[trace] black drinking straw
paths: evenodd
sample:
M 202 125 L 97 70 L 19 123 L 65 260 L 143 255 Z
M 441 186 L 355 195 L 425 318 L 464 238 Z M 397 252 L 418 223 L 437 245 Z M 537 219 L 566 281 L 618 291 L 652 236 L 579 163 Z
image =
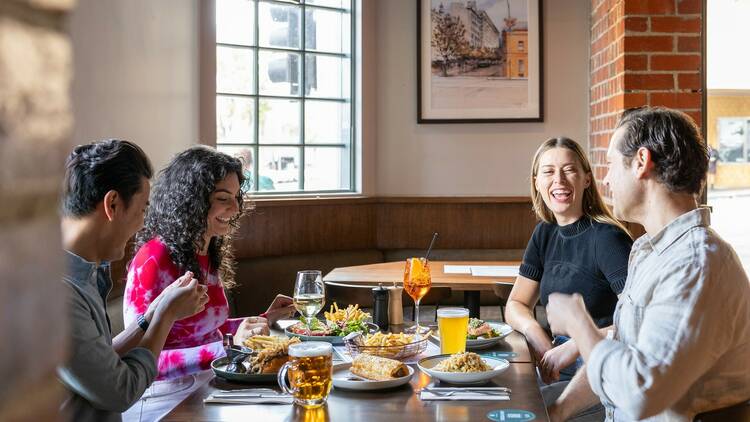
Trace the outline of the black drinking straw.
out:
M 438 236 L 438 234 L 436 231 L 433 235 L 432 239 L 424 258 L 425 260 L 426 262 L 427 260 L 429 255 L 433 247 Z

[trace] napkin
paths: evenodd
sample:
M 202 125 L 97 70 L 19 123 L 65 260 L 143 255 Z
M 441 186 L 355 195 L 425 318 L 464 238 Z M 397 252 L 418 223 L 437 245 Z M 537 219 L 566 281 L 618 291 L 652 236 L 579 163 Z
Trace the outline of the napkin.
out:
M 509 401 L 510 397 L 509 393 L 503 394 L 499 393 L 485 394 L 472 391 L 463 391 L 457 390 L 449 395 L 442 391 L 438 393 L 427 391 L 421 391 L 420 395 L 420 399 L 426 401 L 432 400 L 457 401 Z

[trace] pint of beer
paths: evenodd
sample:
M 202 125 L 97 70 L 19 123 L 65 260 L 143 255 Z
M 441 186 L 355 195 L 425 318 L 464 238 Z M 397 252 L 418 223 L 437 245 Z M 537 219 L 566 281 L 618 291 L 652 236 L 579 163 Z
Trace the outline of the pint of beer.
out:
M 441 353 L 446 354 L 453 354 L 465 351 L 468 327 L 469 313 L 468 309 L 462 308 L 439 308 L 437 312 L 438 325 Z
M 332 344 L 324 342 L 302 342 L 289 345 L 288 353 L 290 360 L 279 370 L 278 382 L 283 391 L 293 395 L 296 403 L 307 408 L 319 407 L 324 404 L 332 386 Z M 289 386 L 285 381 L 288 372 Z

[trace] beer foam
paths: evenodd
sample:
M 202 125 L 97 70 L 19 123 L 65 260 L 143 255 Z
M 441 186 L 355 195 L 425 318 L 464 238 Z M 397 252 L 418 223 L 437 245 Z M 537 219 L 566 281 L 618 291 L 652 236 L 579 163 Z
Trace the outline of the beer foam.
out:
M 437 318 L 458 318 L 467 317 L 469 314 L 469 310 L 464 308 L 441 308 L 437 310 Z
M 289 356 L 294 357 L 305 357 L 326 356 L 332 354 L 332 347 L 331 343 L 323 342 L 314 342 L 303 342 L 290 345 L 288 351 Z

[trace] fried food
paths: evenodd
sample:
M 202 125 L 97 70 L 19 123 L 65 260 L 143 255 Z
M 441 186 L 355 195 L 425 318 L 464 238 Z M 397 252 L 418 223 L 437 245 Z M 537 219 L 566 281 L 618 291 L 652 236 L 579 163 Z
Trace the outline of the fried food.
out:
M 411 334 L 409 335 L 402 333 L 396 334 L 390 333 L 384 334 L 376 331 L 376 333 L 363 336 L 360 352 L 372 355 L 389 358 L 401 358 L 421 352 L 426 345 L 426 337 L 422 337 Z M 421 344 L 420 342 L 425 342 L 425 344 Z
M 402 377 L 408 375 L 409 371 L 405 364 L 395 360 L 377 356 L 373 356 L 368 354 L 359 354 L 353 359 L 350 371 L 353 374 L 367 379 L 381 381 L 389 380 Z
M 269 348 L 273 348 L 279 345 L 283 345 L 288 342 L 288 338 L 281 336 L 271 336 L 258 335 L 247 338 L 244 342 L 244 346 L 248 347 L 256 351 L 260 351 Z
M 484 362 L 478 354 L 472 352 L 456 353 L 437 364 L 433 369 L 437 371 L 448 372 L 483 372 L 491 370 L 493 369 Z
M 403 346 L 419 340 L 415 335 L 409 335 L 402 333 L 395 334 L 391 333 L 384 334 L 380 332 L 376 332 L 376 333 L 364 336 L 364 342 L 366 346 Z M 425 338 L 429 336 L 429 333 L 423 337 Z
M 258 354 L 251 359 L 249 373 L 256 374 L 264 374 L 277 373 L 283 364 L 289 360 L 288 351 L 289 345 L 300 342 L 300 339 L 295 337 L 289 338 L 277 337 L 263 336 L 253 336 L 245 341 L 246 346 L 255 337 L 255 344 L 260 345 L 265 347 L 255 350 L 259 350 Z M 261 337 L 261 339 L 256 338 Z
M 338 325 L 345 324 L 350 321 L 361 321 L 371 317 L 370 314 L 359 309 L 359 304 L 351 305 L 344 309 L 339 308 L 335 301 L 330 308 L 330 312 L 324 312 L 325 319 Z

